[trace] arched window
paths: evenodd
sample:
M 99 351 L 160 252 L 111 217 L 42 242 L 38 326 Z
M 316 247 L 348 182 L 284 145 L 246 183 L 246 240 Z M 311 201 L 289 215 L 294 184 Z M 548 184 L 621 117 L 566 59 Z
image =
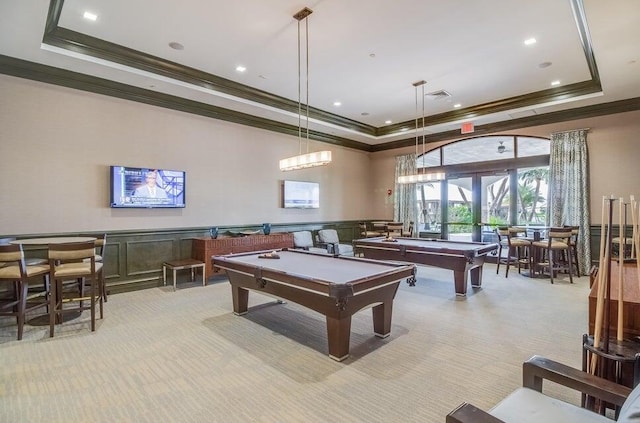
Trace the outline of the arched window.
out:
M 526 136 L 501 135 L 477 137 L 456 141 L 425 153 L 417 158 L 417 166 L 426 168 L 437 167 L 446 174 L 446 181 L 417 184 L 417 206 L 419 236 L 472 241 L 494 241 L 494 228 L 500 225 L 546 225 L 547 207 L 546 203 L 550 144 L 548 139 Z

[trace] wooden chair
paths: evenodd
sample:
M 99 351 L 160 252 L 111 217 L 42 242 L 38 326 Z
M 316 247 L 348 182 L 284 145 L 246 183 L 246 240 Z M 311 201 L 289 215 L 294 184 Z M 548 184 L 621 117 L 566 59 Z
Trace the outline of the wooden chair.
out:
M 95 261 L 104 264 L 105 246 L 106 246 L 107 234 L 105 233 L 96 235 L 94 234 L 85 234 L 79 236 L 88 237 L 95 237 Z M 100 272 L 102 292 L 101 292 L 104 302 L 108 302 L 106 287 L 105 277 L 104 272 Z
M 402 222 L 389 222 L 386 226 L 387 236 L 390 237 L 401 237 L 404 229 L 404 223 Z
M 96 261 L 95 241 L 73 243 L 50 244 L 48 254 L 51 289 L 50 290 L 50 337 L 53 337 L 56 320 L 63 322 L 64 314 L 73 311 L 81 312 L 85 310 L 90 310 L 91 316 L 91 331 L 95 331 L 96 315 L 96 304 L 99 304 L 101 320 L 103 318 L 102 275 L 103 263 Z M 73 302 L 78 303 L 77 307 L 64 308 L 64 305 Z M 64 281 L 72 281 L 75 283 L 65 285 Z M 90 292 L 85 293 L 88 287 Z
M 540 257 L 539 263 L 532 263 L 535 268 L 547 268 L 549 272 L 551 282 L 553 285 L 554 272 L 564 270 L 569 274 L 570 283 L 573 283 L 572 275 L 573 275 L 572 255 L 570 249 L 570 245 L 572 234 L 572 229 L 565 227 L 555 227 L 548 230 L 546 239 L 539 241 L 534 241 L 532 244 L 533 248 L 537 248 L 540 252 L 536 255 Z M 564 255 L 567 259 L 566 262 L 562 259 Z
M 27 266 L 32 265 L 48 265 L 48 260 L 43 258 L 36 258 L 38 257 L 29 258 L 25 257 L 24 259 Z M 14 237 L 7 237 L 3 238 L 0 238 L 0 245 L 8 244 L 17 239 Z
M 572 256 L 572 260 L 573 268 L 575 268 L 575 272 L 577 277 L 581 276 L 579 263 L 578 250 L 579 233 L 580 227 L 578 226 L 574 226 L 564 225 L 571 229 L 570 248 L 570 253 Z
M 10 289 L 5 292 L 8 296 L 0 299 L 0 315 L 11 316 L 15 316 L 17 320 L 17 339 L 21 340 L 23 336 L 23 330 L 27 312 L 42 307 L 47 307 L 47 291 L 29 294 L 29 279 L 36 276 L 42 276 L 46 278 L 49 272 L 49 266 L 45 265 L 25 265 L 24 253 L 21 245 L 3 244 L 0 247 L 0 282 L 12 284 Z
M 380 233 L 375 231 L 369 230 L 368 230 L 366 222 L 360 222 L 359 224 L 360 234 L 362 237 L 367 238 L 372 237 L 376 237 L 380 236 Z
M 414 221 L 410 221 L 409 224 L 408 228 L 405 232 L 404 229 L 401 234 L 401 236 L 406 237 L 413 237 L 414 227 Z
M 521 267 L 524 265 L 531 269 L 530 251 L 531 247 L 531 241 L 523 238 L 526 236 L 526 229 L 518 227 L 497 227 L 496 231 L 499 247 L 496 273 L 499 273 L 500 264 L 506 265 L 505 277 L 508 277 L 509 269 L 512 264 L 518 266 L 518 272 L 521 273 Z M 506 257 L 502 257 L 504 247 L 507 248 Z

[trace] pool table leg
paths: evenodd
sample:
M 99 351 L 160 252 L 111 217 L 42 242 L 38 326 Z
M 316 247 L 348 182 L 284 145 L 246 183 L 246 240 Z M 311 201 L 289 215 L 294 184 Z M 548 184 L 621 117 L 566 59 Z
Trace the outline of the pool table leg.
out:
M 482 266 L 479 266 L 475 267 L 470 270 L 471 282 L 472 287 L 481 287 L 482 281 Z
M 335 318 L 327 316 L 326 318 L 329 349 L 329 356 L 336 361 L 341 361 L 345 359 L 349 356 L 349 347 L 351 327 L 351 316 L 340 318 Z
M 467 286 L 467 271 L 465 270 L 459 271 L 461 270 L 454 270 L 454 277 L 455 289 L 456 295 L 461 296 L 466 296 Z
M 393 303 L 392 301 L 388 301 L 381 304 L 372 307 L 373 317 L 373 321 L 374 331 L 375 335 L 381 338 L 385 338 L 390 335 L 391 327 L 392 307 Z
M 234 314 L 238 315 L 242 315 L 247 313 L 248 309 L 248 300 L 249 290 L 245 289 L 232 285 L 232 297 Z

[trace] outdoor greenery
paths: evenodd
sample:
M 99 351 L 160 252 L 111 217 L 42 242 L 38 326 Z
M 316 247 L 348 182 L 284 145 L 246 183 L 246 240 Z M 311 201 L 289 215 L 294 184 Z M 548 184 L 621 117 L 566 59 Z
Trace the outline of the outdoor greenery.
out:
M 516 224 L 544 224 L 546 220 L 547 206 L 545 196 L 547 192 L 541 192 L 548 182 L 549 173 L 548 166 L 523 170 L 518 173 L 518 202 Z M 482 222 L 494 227 L 511 224 L 510 209 L 511 199 L 509 193 L 509 176 L 505 176 L 487 187 L 487 215 L 482 217 Z M 468 192 L 459 187 L 457 188 L 463 201 L 449 204 L 447 221 L 458 223 L 449 225 L 449 233 L 455 233 L 470 232 L 473 221 L 471 200 L 468 196 Z M 432 183 L 419 185 L 419 199 L 418 203 L 421 223 L 425 229 L 433 228 L 441 220 L 439 202 L 428 201 L 425 192 L 426 187 L 434 188 Z

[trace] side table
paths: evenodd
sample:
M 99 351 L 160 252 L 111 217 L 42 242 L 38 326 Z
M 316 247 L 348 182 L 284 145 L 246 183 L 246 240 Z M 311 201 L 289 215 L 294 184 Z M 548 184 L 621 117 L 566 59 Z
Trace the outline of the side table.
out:
M 167 269 L 172 270 L 173 272 L 173 279 L 174 291 L 176 290 L 177 276 L 177 271 L 180 270 L 189 269 L 191 272 L 191 281 L 195 281 L 195 271 L 198 267 L 201 268 L 202 274 L 202 280 L 203 286 L 206 286 L 205 271 L 205 263 L 201 261 L 189 258 L 185 259 L 169 261 L 163 263 L 163 280 L 165 287 L 167 282 L 166 273 Z

